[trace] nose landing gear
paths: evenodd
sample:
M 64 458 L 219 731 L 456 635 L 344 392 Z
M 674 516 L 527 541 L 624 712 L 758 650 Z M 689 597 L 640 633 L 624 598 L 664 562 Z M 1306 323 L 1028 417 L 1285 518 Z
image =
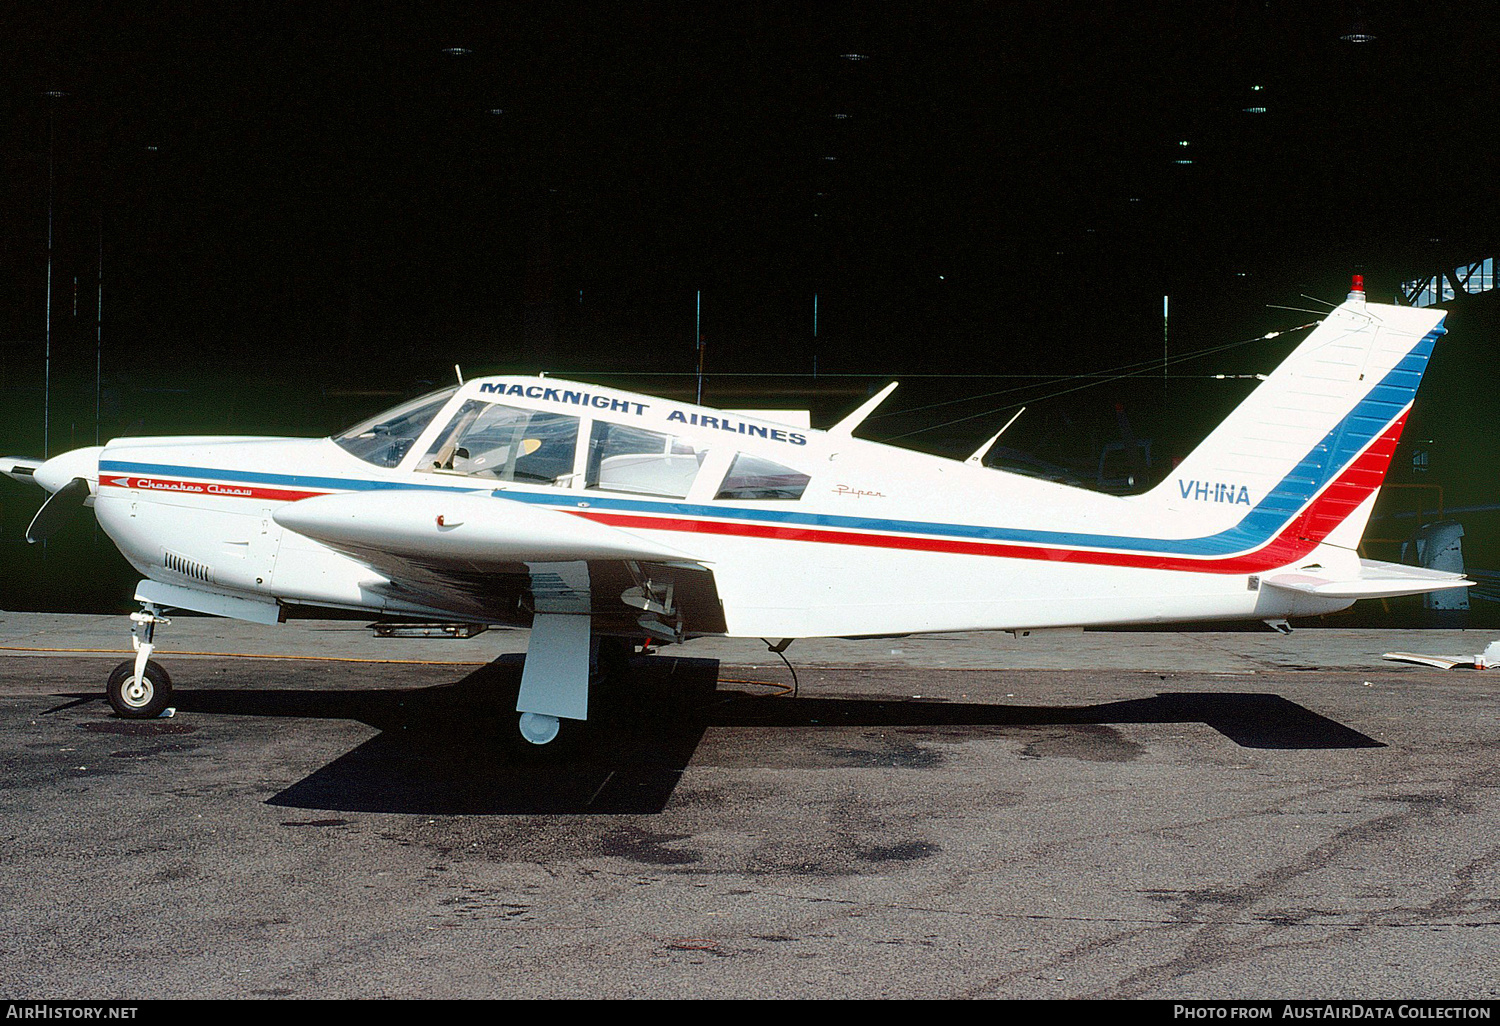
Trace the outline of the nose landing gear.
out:
M 136 655 L 115 667 L 108 679 L 106 690 L 109 703 L 121 718 L 142 719 L 158 717 L 169 705 L 172 695 L 171 679 L 162 666 L 149 658 L 154 650 L 154 632 L 157 624 L 170 624 L 170 619 L 160 615 L 160 610 L 153 603 L 144 603 L 142 611 L 131 614 L 132 625 L 131 636 Z

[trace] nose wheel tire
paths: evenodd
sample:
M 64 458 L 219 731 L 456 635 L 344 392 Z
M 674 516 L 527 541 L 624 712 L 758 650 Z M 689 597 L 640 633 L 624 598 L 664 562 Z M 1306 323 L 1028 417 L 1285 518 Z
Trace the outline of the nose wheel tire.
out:
M 159 663 L 148 661 L 141 677 L 135 675 L 134 660 L 127 660 L 118 665 L 109 676 L 106 690 L 109 703 L 121 718 L 144 719 L 157 717 L 171 703 L 172 687 L 170 677 Z

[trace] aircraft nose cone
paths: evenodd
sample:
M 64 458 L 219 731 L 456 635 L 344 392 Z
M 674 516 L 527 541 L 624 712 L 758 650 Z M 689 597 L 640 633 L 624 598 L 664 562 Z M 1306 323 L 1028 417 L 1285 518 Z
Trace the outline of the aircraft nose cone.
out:
M 91 446 L 61 454 L 48 460 L 34 471 L 34 480 L 49 492 L 56 492 L 74 478 L 83 478 L 89 481 L 91 490 L 97 490 L 99 457 L 103 450 L 103 446 Z

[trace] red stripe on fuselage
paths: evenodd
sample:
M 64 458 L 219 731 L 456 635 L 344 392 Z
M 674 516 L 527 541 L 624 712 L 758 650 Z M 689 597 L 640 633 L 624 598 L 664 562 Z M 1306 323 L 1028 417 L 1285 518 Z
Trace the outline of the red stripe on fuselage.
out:
M 196 495 L 217 498 L 243 498 L 270 501 L 293 501 L 324 494 L 328 492 L 270 488 L 239 483 L 177 480 L 149 476 L 116 474 L 100 477 L 100 485 L 117 487 L 148 492 Z
M 1231 574 L 1254 573 L 1286 565 L 1307 554 L 1381 484 L 1406 421 L 1405 412 L 1333 482 L 1276 536 L 1257 550 L 1225 557 L 1193 557 L 1154 553 L 1130 553 L 912 536 L 900 536 L 810 528 L 662 517 L 650 517 L 594 511 L 568 510 L 576 515 L 613 526 L 649 530 L 663 530 L 946 553 L 1166 570 Z

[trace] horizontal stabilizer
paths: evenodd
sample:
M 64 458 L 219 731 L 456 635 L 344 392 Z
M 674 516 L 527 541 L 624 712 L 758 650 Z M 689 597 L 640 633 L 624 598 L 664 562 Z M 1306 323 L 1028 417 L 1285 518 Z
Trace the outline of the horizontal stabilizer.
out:
M 693 560 L 690 554 L 564 511 L 544 508 L 486 493 L 425 490 L 395 492 L 354 492 L 317 496 L 284 505 L 274 513 L 274 520 L 283 527 L 353 555 L 375 554 L 440 564 L 479 566 L 530 561 L 616 560 Z
M 1473 582 L 1458 574 L 1378 561 L 1361 559 L 1359 576 L 1353 578 L 1343 577 L 1338 578 L 1305 571 L 1280 572 L 1261 578 L 1262 585 L 1334 599 L 1388 598 L 1472 586 Z

